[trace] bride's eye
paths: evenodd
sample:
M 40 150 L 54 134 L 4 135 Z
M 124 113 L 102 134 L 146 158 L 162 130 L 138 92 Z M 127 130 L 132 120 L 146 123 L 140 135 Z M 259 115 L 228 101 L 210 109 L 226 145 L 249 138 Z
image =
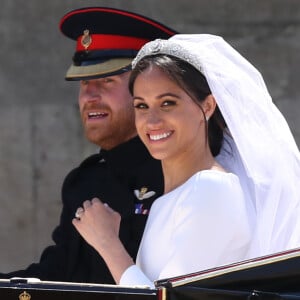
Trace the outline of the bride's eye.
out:
M 146 103 L 141 102 L 139 103 L 134 103 L 134 108 L 139 109 L 145 109 L 149 107 L 145 104 Z
M 173 106 L 176 105 L 176 101 L 170 100 L 165 100 L 162 104 L 163 107 Z

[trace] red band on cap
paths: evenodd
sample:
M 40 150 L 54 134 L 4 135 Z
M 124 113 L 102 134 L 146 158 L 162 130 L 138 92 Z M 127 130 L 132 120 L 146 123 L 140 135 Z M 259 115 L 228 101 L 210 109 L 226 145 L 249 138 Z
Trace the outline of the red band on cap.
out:
M 129 49 L 136 50 L 138 51 L 145 43 L 149 42 L 149 40 L 140 38 L 125 36 L 118 35 L 96 34 L 93 34 L 89 35 L 91 39 L 90 41 L 91 41 L 88 47 L 85 47 L 83 43 L 82 42 L 83 37 L 84 39 L 84 35 L 80 36 L 77 40 L 77 45 L 76 50 L 78 51 L 91 50 L 114 49 Z

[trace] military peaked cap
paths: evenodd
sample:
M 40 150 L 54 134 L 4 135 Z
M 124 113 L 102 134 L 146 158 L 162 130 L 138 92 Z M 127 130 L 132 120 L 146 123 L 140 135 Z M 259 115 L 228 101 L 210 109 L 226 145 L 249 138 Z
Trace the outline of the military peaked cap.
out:
M 76 41 L 76 51 L 73 57 L 73 63 L 66 74 L 66 80 L 80 80 L 97 78 L 115 75 L 125 72 L 131 69 L 131 61 L 136 55 L 139 49 L 146 43 L 157 38 L 167 39 L 178 32 L 154 20 L 138 14 L 113 8 L 103 7 L 88 7 L 74 10 L 63 16 L 59 24 L 61 32 L 68 37 Z

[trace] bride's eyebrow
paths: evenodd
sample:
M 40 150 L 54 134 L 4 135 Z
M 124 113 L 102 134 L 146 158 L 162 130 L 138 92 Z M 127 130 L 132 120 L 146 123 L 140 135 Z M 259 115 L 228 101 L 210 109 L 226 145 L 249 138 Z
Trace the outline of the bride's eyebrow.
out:
M 160 94 L 155 97 L 157 99 L 159 99 L 169 96 L 179 99 L 180 99 L 180 95 L 179 97 L 178 95 L 173 93 L 168 92 L 166 93 Z M 144 100 L 144 98 L 140 96 L 133 96 L 133 100 Z
M 177 99 L 181 98 L 176 94 L 168 92 L 166 93 L 164 93 L 157 96 L 155 97 L 158 99 L 168 96 L 174 97 L 175 98 L 179 98 Z

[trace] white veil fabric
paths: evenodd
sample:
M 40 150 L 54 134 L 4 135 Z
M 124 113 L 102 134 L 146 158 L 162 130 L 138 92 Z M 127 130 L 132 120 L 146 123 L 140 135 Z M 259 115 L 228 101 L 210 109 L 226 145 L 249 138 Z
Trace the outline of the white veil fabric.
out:
M 178 34 L 167 40 L 156 40 L 146 44 L 140 51 L 133 62 L 133 68 L 142 57 L 161 53 L 174 56 L 186 61 L 200 71 L 206 78 L 228 127 L 229 133 L 225 135 L 225 140 L 220 155 L 216 158 L 225 168 L 239 176 L 240 180 L 245 192 L 248 196 L 249 213 L 255 212 L 252 216 L 254 232 L 249 258 L 300 247 L 300 154 L 287 122 L 272 101 L 261 75 L 256 68 L 242 56 L 221 37 L 207 34 Z

